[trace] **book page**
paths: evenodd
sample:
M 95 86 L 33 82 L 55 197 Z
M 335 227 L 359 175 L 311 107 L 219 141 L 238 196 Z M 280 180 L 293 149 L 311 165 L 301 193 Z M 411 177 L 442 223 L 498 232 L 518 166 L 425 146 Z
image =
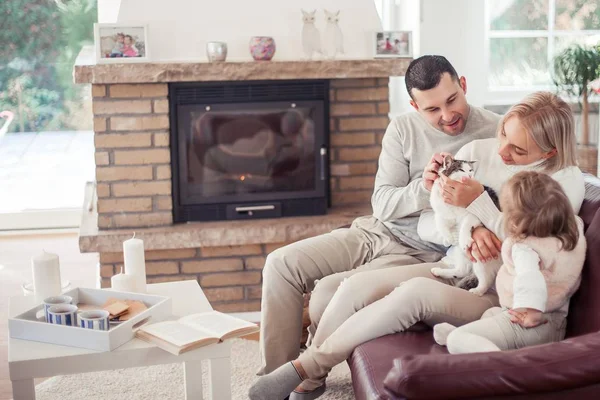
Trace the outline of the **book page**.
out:
M 247 329 L 257 328 L 257 325 L 238 318 L 233 317 L 217 311 L 212 311 L 204 313 L 194 314 L 178 319 L 181 323 L 189 326 L 195 329 L 204 331 L 220 338 L 233 331 L 246 328 Z
M 182 347 L 195 342 L 208 338 L 214 338 L 216 337 L 204 331 L 199 331 L 191 327 L 175 321 L 167 321 L 144 326 L 140 328 L 140 330 L 171 343 L 179 347 Z M 216 338 L 220 338 L 218 335 Z

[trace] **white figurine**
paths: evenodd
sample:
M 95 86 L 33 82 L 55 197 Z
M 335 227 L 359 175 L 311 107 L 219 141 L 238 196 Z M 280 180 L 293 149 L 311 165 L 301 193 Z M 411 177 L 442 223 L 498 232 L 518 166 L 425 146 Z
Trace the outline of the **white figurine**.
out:
M 318 30 L 315 25 L 315 18 L 316 10 L 309 12 L 302 10 L 303 16 L 302 41 L 303 50 L 306 58 L 311 59 L 314 53 L 321 53 L 321 43 L 320 34 Z
M 340 11 L 334 13 L 324 10 L 326 15 L 327 21 L 326 29 L 325 34 L 325 52 L 330 58 L 334 58 L 338 54 L 344 54 L 343 45 L 343 36 L 340 28 L 338 24 Z

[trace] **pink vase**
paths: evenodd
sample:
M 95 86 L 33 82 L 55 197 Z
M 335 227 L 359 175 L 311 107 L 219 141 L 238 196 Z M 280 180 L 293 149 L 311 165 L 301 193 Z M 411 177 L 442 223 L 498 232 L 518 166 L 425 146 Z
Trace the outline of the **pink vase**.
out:
M 255 36 L 250 39 L 249 48 L 252 56 L 254 60 L 259 61 L 268 61 L 272 59 L 275 53 L 276 49 L 275 40 L 271 37 Z

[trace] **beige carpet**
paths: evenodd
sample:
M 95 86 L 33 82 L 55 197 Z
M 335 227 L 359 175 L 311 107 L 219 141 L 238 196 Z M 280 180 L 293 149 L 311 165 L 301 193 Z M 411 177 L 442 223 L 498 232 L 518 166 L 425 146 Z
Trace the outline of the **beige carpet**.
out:
M 119 370 L 103 372 L 55 377 L 40 384 L 36 387 L 37 400 L 74 400 L 91 399 L 114 400 L 147 400 L 151 399 L 170 400 L 184 400 L 182 363 L 167 365 Z M 258 368 L 259 362 L 258 343 L 254 341 L 235 339 L 232 345 L 232 400 L 247 400 L 248 389 L 256 379 L 255 372 Z M 350 400 L 354 399 L 349 370 L 345 362 L 335 368 L 327 379 L 327 392 L 319 399 L 328 400 Z M 206 376 L 202 376 L 205 389 L 205 399 L 207 394 Z

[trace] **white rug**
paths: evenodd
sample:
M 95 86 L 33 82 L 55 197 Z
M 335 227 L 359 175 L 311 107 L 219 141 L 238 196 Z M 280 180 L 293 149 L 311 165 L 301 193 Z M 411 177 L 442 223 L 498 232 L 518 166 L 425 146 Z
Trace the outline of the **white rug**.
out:
M 184 399 L 182 363 L 158 366 L 137 368 L 55 377 L 40 384 L 36 387 L 37 400 L 74 400 L 91 399 L 114 400 L 147 400 L 151 399 L 170 400 L 177 400 Z M 255 374 L 259 366 L 258 342 L 238 339 L 233 341 L 231 361 L 232 369 L 232 400 L 247 400 L 248 389 L 257 378 Z M 349 370 L 347 364 L 343 363 L 335 368 L 327 379 L 327 393 L 319 399 L 328 400 L 350 400 L 354 399 Z M 203 373 L 204 395 L 206 399 L 207 393 L 206 377 Z

